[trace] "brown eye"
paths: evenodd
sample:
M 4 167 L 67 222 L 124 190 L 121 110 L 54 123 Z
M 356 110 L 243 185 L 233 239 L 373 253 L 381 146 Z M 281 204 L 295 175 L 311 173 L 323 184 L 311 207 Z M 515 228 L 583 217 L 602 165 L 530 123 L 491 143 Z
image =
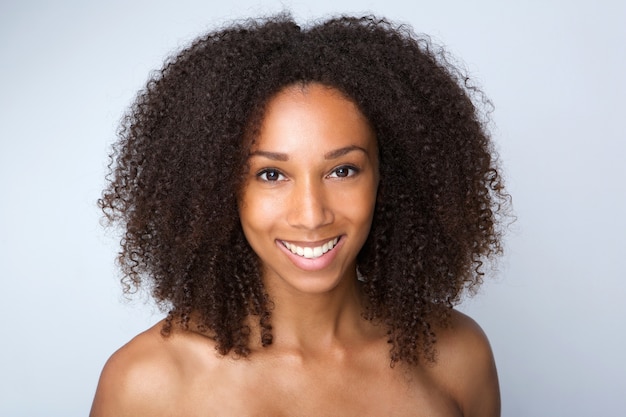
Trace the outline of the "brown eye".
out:
M 340 166 L 335 169 L 329 176 L 331 177 L 338 178 L 344 178 L 352 176 L 358 173 L 358 169 L 356 167 L 350 166 Z
M 278 170 L 274 169 L 265 169 L 258 173 L 257 177 L 263 181 L 271 182 L 278 181 L 284 179 L 284 176 Z

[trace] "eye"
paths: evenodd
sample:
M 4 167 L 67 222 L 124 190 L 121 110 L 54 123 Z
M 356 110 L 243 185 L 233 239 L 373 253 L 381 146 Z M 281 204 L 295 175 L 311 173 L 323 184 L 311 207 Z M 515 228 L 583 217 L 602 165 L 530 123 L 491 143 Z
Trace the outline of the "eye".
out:
M 265 169 L 257 173 L 256 177 L 263 181 L 270 182 L 280 181 L 285 179 L 283 174 L 279 171 L 275 169 Z
M 346 166 L 341 166 L 334 169 L 329 176 L 329 177 L 334 178 L 343 178 L 350 177 L 355 175 L 359 172 L 358 168 L 351 166 L 344 165 Z

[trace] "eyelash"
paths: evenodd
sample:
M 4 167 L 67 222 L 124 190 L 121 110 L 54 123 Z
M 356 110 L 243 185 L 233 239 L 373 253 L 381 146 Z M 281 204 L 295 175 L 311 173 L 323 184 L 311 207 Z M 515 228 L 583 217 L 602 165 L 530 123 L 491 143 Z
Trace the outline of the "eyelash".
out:
M 354 166 L 350 165 L 343 165 L 333 169 L 327 177 L 341 179 L 351 177 L 359 173 L 360 169 Z M 284 180 L 284 174 L 281 173 L 280 170 L 272 168 L 268 168 L 260 171 L 256 174 L 257 178 L 264 182 L 275 182 L 279 181 Z M 338 171 L 347 170 L 348 172 L 344 175 L 338 175 Z M 269 179 L 267 175 L 274 175 L 277 176 L 273 179 Z
M 331 172 L 331 176 L 334 178 L 344 178 L 351 177 L 359 173 L 360 171 L 357 167 L 350 165 L 343 165 L 336 168 Z M 341 176 L 336 175 L 332 176 L 341 170 L 346 170 L 348 171 L 347 175 Z
M 279 177 L 284 177 L 284 176 L 279 170 L 275 169 L 267 168 L 269 169 L 264 169 L 257 173 L 256 175 L 261 181 L 268 182 L 275 182 L 281 180 L 281 178 L 272 179 L 268 179 L 267 176 L 269 174 L 275 174 Z

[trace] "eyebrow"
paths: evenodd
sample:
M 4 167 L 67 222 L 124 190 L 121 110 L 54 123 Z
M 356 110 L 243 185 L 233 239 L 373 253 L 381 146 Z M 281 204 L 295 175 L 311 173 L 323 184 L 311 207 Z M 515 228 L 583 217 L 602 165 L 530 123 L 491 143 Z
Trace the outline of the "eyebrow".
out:
M 274 152 L 265 151 L 259 150 L 257 150 L 253 152 L 250 152 L 249 157 L 260 156 L 264 157 L 271 160 L 282 161 L 286 161 L 289 159 L 287 154 Z
M 366 149 L 359 146 L 354 145 L 350 145 L 339 149 L 327 152 L 324 156 L 325 159 L 335 159 L 345 155 L 353 151 L 360 151 L 368 155 L 368 151 Z
M 355 145 L 351 145 L 331 151 L 324 154 L 324 159 L 328 160 L 332 159 L 336 159 L 341 157 L 351 152 L 356 151 L 360 151 L 368 155 L 368 151 L 364 148 Z M 280 161 L 288 161 L 289 158 L 287 154 L 283 153 L 274 152 L 259 150 L 250 153 L 249 157 L 257 156 L 261 156 L 271 160 Z

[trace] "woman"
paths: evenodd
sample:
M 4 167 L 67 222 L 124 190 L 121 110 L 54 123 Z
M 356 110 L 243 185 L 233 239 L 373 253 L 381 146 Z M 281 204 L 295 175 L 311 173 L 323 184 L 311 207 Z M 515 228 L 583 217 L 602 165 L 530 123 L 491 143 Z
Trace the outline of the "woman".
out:
M 146 284 L 169 316 L 116 352 L 103 369 L 91 416 L 499 416 L 499 393 L 494 360 L 486 337 L 475 322 L 452 308 L 464 290 L 480 284 L 483 262 L 502 250 L 496 221 L 506 202 L 491 145 L 465 79 L 438 54 L 408 30 L 371 17 L 334 19 L 302 29 L 285 15 L 262 21 L 250 21 L 204 36 L 169 61 L 140 94 L 124 120 L 113 158 L 111 181 L 99 202 L 109 219 L 126 227 L 120 257 L 128 291 Z

